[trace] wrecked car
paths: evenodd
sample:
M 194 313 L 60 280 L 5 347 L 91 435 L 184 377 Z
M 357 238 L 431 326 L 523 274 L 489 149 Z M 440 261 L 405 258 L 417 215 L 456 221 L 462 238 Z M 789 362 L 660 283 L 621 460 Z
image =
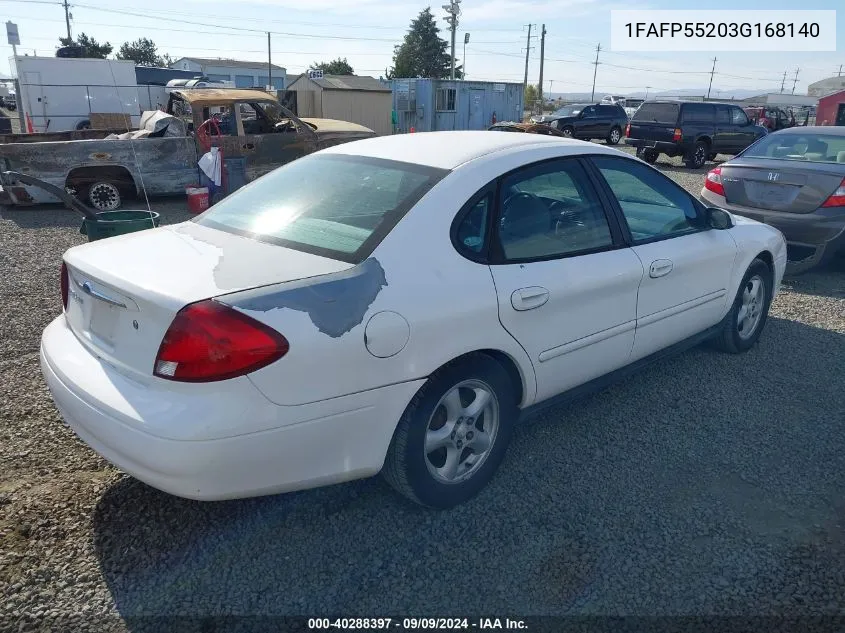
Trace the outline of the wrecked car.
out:
M 259 90 L 205 88 L 172 92 L 165 112 L 144 112 L 141 130 L 84 130 L 43 134 L 18 134 L 0 135 L 0 164 L 4 171 L 20 172 L 73 191 L 79 198 L 99 211 L 118 209 L 126 198 L 164 196 L 184 193 L 186 187 L 199 181 L 198 161 L 211 145 L 219 147 L 228 166 L 236 166 L 230 159 L 243 159 L 243 180 L 249 182 L 284 164 L 315 151 L 349 141 L 376 136 L 373 130 L 354 123 L 330 119 L 300 118 L 282 106 L 273 95 Z M 1 204 L 26 205 L 58 202 L 55 196 L 45 191 L 8 178 L 0 178 L 3 189 Z

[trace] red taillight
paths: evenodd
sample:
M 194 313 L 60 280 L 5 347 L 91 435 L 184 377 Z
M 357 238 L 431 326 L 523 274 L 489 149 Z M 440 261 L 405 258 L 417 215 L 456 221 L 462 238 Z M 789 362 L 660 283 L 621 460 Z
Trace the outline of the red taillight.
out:
M 625 137 L 630 138 L 630 129 L 631 127 L 629 122 L 626 126 L 625 133 Z
M 682 139 L 682 131 L 679 127 L 674 129 L 673 138 L 673 142 L 680 142 Z
M 821 206 L 824 207 L 834 207 L 845 206 L 845 178 L 843 178 L 837 190 L 833 192 Z
M 175 317 L 164 337 L 155 360 L 154 375 L 165 379 L 188 382 L 209 382 L 237 377 L 257 370 L 283 357 L 289 351 L 289 344 L 286 338 L 271 328 L 234 309 L 212 300 L 207 300 L 184 307 Z
M 63 261 L 61 265 L 60 276 L 60 283 L 61 295 L 63 307 L 66 311 L 68 305 L 69 291 L 69 278 L 67 269 L 66 265 Z
M 725 191 L 721 179 L 721 167 L 716 167 L 706 175 L 704 186 L 706 189 L 722 196 L 725 196 Z

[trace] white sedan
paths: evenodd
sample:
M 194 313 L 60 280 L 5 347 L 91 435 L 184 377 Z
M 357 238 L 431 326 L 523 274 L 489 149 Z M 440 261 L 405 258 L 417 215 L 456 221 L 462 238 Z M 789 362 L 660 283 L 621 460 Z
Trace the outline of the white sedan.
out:
M 726 352 L 745 352 L 756 343 L 785 269 L 786 251 L 781 233 L 765 225 L 707 208 L 659 171 L 620 151 L 585 142 L 528 134 L 441 132 L 375 138 L 337 146 L 287 164 L 238 191 L 191 221 L 82 245 L 66 251 L 61 272 L 64 312 L 44 330 L 40 352 L 43 373 L 63 418 L 87 444 L 118 467 L 154 487 L 183 497 L 210 500 L 278 493 L 369 476 L 381 471 L 396 489 L 416 502 L 445 509 L 473 497 L 492 477 L 502 460 L 516 422 L 540 408 L 601 386 L 661 356 L 709 338 Z

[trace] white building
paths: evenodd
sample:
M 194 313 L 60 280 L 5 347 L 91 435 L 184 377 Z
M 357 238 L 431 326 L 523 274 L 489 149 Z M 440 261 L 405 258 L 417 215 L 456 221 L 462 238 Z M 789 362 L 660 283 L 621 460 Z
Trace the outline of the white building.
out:
M 183 57 L 172 63 L 170 68 L 201 73 L 214 81 L 233 81 L 236 88 L 264 88 L 269 82 L 268 64 L 256 62 L 216 58 Z M 278 91 L 286 88 L 286 69 L 274 64 L 270 66 L 272 71 L 272 84 Z
M 808 89 L 808 95 L 818 97 L 825 96 L 845 89 L 845 76 L 834 76 L 809 84 Z

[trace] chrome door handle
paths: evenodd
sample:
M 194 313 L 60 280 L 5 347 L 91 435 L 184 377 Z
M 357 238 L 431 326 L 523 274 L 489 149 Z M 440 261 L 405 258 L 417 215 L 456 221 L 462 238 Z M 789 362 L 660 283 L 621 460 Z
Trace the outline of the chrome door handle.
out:
M 532 287 L 522 288 L 513 292 L 511 298 L 512 307 L 518 311 L 524 311 L 540 307 L 548 301 L 549 297 L 549 293 L 548 289 L 537 286 Z
M 661 259 L 653 262 L 650 267 L 649 272 L 650 277 L 657 278 L 667 275 L 673 270 L 673 262 L 665 259 Z

